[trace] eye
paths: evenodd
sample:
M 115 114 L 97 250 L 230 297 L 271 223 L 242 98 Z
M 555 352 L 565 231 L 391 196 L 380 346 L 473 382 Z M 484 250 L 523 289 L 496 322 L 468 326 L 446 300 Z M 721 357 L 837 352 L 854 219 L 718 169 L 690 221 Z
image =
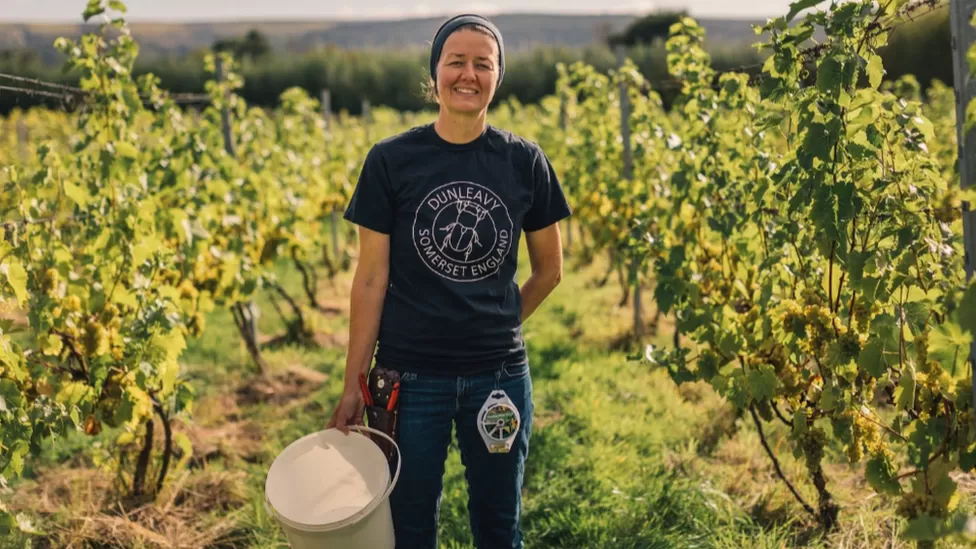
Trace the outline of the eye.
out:
M 489 65 L 482 63 L 478 65 L 479 68 L 485 70 L 491 70 L 491 68 Z

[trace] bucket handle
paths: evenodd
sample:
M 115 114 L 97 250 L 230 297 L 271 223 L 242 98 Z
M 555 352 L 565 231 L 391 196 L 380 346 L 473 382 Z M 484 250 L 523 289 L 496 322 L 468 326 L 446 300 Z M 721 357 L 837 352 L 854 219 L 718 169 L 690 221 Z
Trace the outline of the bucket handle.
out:
M 362 425 L 347 425 L 348 429 L 362 432 L 363 431 L 379 435 L 389 441 L 396 450 L 397 456 L 397 466 L 394 476 L 387 489 L 381 498 L 377 498 L 377 501 L 383 501 L 389 497 L 397 484 L 400 473 L 402 462 L 402 456 L 398 446 L 396 443 L 390 436 L 383 432 L 373 428 Z

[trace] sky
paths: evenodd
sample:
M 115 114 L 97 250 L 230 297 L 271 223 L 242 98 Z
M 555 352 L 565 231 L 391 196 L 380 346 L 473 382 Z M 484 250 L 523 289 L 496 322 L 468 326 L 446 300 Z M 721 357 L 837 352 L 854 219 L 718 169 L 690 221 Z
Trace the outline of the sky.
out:
M 779 16 L 788 12 L 790 0 L 128 0 L 128 21 L 197 21 L 327 19 L 383 19 L 447 15 L 465 11 L 472 11 L 486 15 L 502 12 L 528 12 L 584 14 L 605 13 L 645 13 L 659 9 L 685 9 L 696 17 L 718 16 L 729 18 L 749 18 Z M 0 0 L 0 22 L 79 22 L 87 0 Z

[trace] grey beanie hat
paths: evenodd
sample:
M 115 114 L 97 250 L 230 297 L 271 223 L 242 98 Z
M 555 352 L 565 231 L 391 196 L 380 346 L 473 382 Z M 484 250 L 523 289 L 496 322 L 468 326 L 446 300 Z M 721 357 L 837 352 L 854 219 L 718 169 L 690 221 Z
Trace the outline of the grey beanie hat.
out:
M 441 55 L 443 46 L 449 36 L 460 27 L 467 24 L 480 24 L 490 30 L 497 42 L 499 51 L 499 76 L 496 87 L 500 86 L 503 79 L 505 70 L 504 53 L 504 47 L 502 35 L 498 28 L 486 18 L 475 14 L 462 14 L 454 17 L 446 21 L 439 29 L 435 35 L 432 45 L 430 59 L 430 73 L 436 85 L 437 76 L 436 67 Z

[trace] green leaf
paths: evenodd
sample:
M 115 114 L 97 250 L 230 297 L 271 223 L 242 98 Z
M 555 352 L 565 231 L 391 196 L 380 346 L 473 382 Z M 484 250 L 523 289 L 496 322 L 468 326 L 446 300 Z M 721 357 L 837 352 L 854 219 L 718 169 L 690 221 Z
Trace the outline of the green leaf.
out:
M 929 357 L 939 362 L 943 369 L 955 377 L 958 370 L 964 373 L 969 369 L 960 367 L 966 363 L 969 352 L 969 347 L 973 339 L 972 335 L 963 331 L 958 324 L 948 321 L 933 328 L 929 336 Z
M 12 473 L 12 476 L 19 476 L 23 473 L 24 465 L 24 456 L 26 456 L 29 451 L 29 443 L 23 440 L 16 440 L 8 451 L 9 451 L 9 460 L 6 467 L 1 472 L 5 473 L 8 471 Z
M 122 286 L 116 287 L 112 296 L 112 303 L 128 306 L 134 308 L 138 308 L 139 304 L 137 296 Z
M 120 0 L 110 0 L 108 4 L 110 8 L 121 13 L 127 13 L 127 8 L 124 2 Z
M 101 0 L 89 0 L 88 4 L 86 8 L 83 13 L 83 19 L 86 23 L 90 19 L 105 12 L 105 8 L 102 4 Z
M 838 233 L 837 226 L 837 220 L 835 211 L 836 197 L 828 186 L 824 185 L 819 187 L 816 193 L 811 213 L 811 219 L 819 229 L 824 230 L 832 237 Z
M 21 307 L 26 307 L 28 301 L 27 282 L 27 274 L 21 262 L 15 258 L 9 258 L 6 263 L 0 265 L 0 273 L 5 274 L 17 300 Z
M 884 454 L 875 454 L 867 462 L 865 466 L 865 477 L 874 490 L 880 494 L 895 495 L 901 493 L 901 486 L 897 479 L 897 470 L 890 461 Z
M 786 22 L 788 23 L 794 19 L 801 11 L 816 6 L 821 0 L 799 0 L 790 4 L 790 10 L 786 17 Z
M 937 460 L 929 472 L 929 482 L 932 483 L 932 496 L 939 505 L 946 508 L 956 493 L 957 485 L 949 476 L 949 470 L 951 465 L 947 464 L 945 459 Z
M 834 57 L 828 57 L 823 60 L 818 69 L 817 78 L 817 87 L 820 92 L 835 97 L 839 93 L 843 80 L 843 72 L 844 68 L 843 64 Z
M 896 407 L 900 410 L 906 410 L 914 407 L 916 386 L 915 374 L 914 367 L 910 364 L 906 364 L 902 372 L 898 387 L 895 390 Z
M 807 417 L 805 409 L 806 408 L 800 407 L 794 413 L 792 424 L 792 432 L 794 437 L 799 437 L 807 432 Z
M 914 540 L 936 540 L 939 536 L 939 520 L 929 515 L 922 515 L 912 520 L 910 520 L 903 534 L 906 538 Z
M 876 54 L 871 54 L 867 64 L 866 71 L 869 80 L 869 84 L 872 89 L 876 89 L 881 85 L 885 71 L 883 67 L 883 62 L 881 56 Z
M 964 449 L 960 449 L 960 459 L 959 457 L 960 469 L 964 472 L 970 472 L 976 468 L 976 441 Z
M 91 196 L 85 187 L 70 181 L 64 181 L 62 185 L 66 196 L 80 206 L 85 207 L 91 200 Z
M 744 376 L 740 375 L 730 377 L 726 398 L 731 402 L 739 409 L 744 409 L 748 404 L 750 400 L 750 393 Z M 740 369 L 737 373 L 741 373 Z
M 763 364 L 749 370 L 748 379 L 751 394 L 754 400 L 758 400 L 771 399 L 775 396 L 777 384 L 777 379 L 774 368 L 771 365 Z
M 859 285 L 863 277 L 864 267 L 869 254 L 869 252 L 863 252 L 853 251 L 849 254 L 847 267 L 849 280 L 852 285 Z
M 9 379 L 0 379 L 0 412 L 12 412 L 20 407 L 23 397 L 18 385 Z
M 154 235 L 149 235 L 140 239 L 138 244 L 133 245 L 132 250 L 133 263 L 138 266 L 163 248 L 163 243 Z
M 908 325 L 914 334 L 918 334 L 924 330 L 929 314 L 930 304 L 923 302 L 911 302 L 905 304 L 903 312 Z
M 825 386 L 819 404 L 820 409 L 827 411 L 831 411 L 839 408 L 843 408 L 844 393 L 842 389 L 836 386 Z
M 7 536 L 16 531 L 18 527 L 17 523 L 14 517 L 0 503 L 0 536 Z
M 803 152 L 815 158 L 819 158 L 825 162 L 829 162 L 830 158 L 830 150 L 826 125 L 815 123 L 810 125 L 804 139 L 803 148 Z
M 116 152 L 120 157 L 124 158 L 133 159 L 137 157 L 139 153 L 138 149 L 130 143 L 122 141 L 114 142 L 114 147 Z

